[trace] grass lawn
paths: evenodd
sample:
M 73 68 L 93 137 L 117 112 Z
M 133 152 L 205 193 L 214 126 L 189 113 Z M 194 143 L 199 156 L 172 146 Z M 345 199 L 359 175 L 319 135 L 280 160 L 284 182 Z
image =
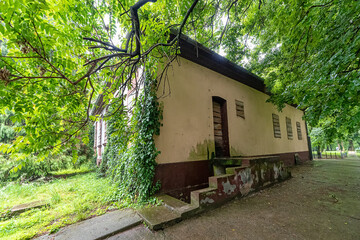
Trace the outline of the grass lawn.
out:
M 72 168 L 66 169 L 55 171 L 50 172 L 50 174 L 55 175 L 60 175 L 75 174 L 84 173 L 92 171 L 94 169 L 89 168 L 89 166 L 85 165 L 81 165 L 79 168 L 75 169 Z
M 113 191 L 113 187 L 104 178 L 97 178 L 95 173 L 85 173 L 87 174 L 78 175 L 64 179 L 56 179 L 50 182 L 42 183 L 36 183 L 36 182 L 24 184 L 10 183 L 0 188 L 0 213 L 4 213 L 7 208 L 20 204 L 27 203 L 39 200 L 45 200 L 49 202 L 50 206 L 28 211 L 16 216 L 10 217 L 0 218 L 0 239 L 27 239 L 39 234 L 46 232 L 54 232 L 64 226 L 90 217 L 96 215 L 100 215 L 106 212 L 109 207 L 115 208 L 109 201 L 109 197 Z

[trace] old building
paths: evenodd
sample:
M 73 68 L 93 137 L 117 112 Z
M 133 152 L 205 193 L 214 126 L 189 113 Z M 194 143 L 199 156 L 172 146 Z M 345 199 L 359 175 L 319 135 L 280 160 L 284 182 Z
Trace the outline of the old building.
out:
M 293 106 L 287 105 L 280 113 L 273 104 L 266 102 L 269 97 L 262 79 L 203 46 L 188 38 L 182 36 L 180 44 L 181 53 L 177 62 L 173 63 L 168 73 L 168 85 L 161 85 L 158 94 L 159 100 L 163 105 L 163 125 L 160 131 L 160 135 L 155 137 L 156 146 L 161 153 L 157 159 L 156 179 L 161 181 L 162 186 L 161 191 L 180 198 L 188 198 L 190 191 L 208 186 L 208 177 L 222 172 L 221 164 L 232 166 L 244 159 L 249 159 L 259 157 L 275 157 L 287 165 L 295 165 L 295 158 L 302 161 L 309 160 L 309 152 L 307 131 L 302 111 Z M 104 132 L 104 123 L 97 122 L 97 139 L 101 139 Z M 99 156 L 101 159 L 102 147 L 106 141 L 96 141 Z

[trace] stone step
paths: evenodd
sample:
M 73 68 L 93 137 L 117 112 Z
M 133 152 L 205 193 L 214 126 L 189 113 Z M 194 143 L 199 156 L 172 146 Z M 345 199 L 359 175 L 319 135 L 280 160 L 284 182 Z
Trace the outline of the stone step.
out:
M 199 209 L 199 205 L 197 204 L 189 204 L 184 202 L 180 200 L 170 196 L 166 194 L 163 194 L 158 196 L 158 199 L 162 200 L 164 205 L 172 210 L 177 212 L 181 215 L 181 219 L 187 218 L 191 216 L 200 212 Z
M 166 194 L 162 194 L 155 196 L 162 201 L 160 206 L 156 206 L 142 209 L 138 210 L 138 214 L 142 217 L 144 221 L 149 227 L 151 229 L 156 231 L 157 230 L 163 229 L 172 225 L 182 220 L 190 217 L 203 211 L 204 210 L 199 208 L 199 201 L 197 201 L 197 204 L 188 204 Z M 197 191 L 199 193 L 205 193 L 207 190 L 202 189 Z
M 217 190 L 218 189 L 213 187 L 209 187 L 207 188 L 201 189 L 194 191 L 191 192 L 191 204 L 195 206 L 202 206 L 210 204 L 212 204 L 214 201 L 211 197 L 215 195 L 216 195 Z
M 242 165 L 244 166 L 230 167 L 226 168 L 226 174 L 233 175 L 234 175 L 241 170 L 249 167 L 249 165 Z
M 218 189 L 222 182 L 232 181 L 234 178 L 234 174 L 224 174 L 222 175 L 221 175 L 209 177 L 209 187 L 211 187 L 217 189 Z
M 163 204 L 171 210 L 181 209 L 179 208 L 184 207 L 188 205 L 190 205 L 180 200 L 170 196 L 166 194 L 161 194 L 156 196 L 156 197 L 163 202 Z
M 156 231 L 172 225 L 180 221 L 181 221 L 181 215 L 178 211 L 174 211 L 163 205 L 159 205 L 161 206 L 157 206 L 145 208 L 138 210 L 138 214 L 142 217 L 144 221 L 150 229 Z
M 44 207 L 49 205 L 50 204 L 46 201 L 42 200 L 38 201 L 36 201 L 28 203 L 17 205 L 11 208 L 10 210 L 10 214 L 13 215 L 19 214 L 26 211 L 31 209 Z
M 267 160 L 271 159 L 275 159 L 279 160 L 279 156 L 277 155 L 271 155 L 269 156 L 260 156 L 246 157 L 242 157 L 242 159 L 248 159 L 252 160 L 259 159 L 267 159 Z
M 227 174 L 226 169 L 226 168 L 239 167 L 248 167 L 265 162 L 271 163 L 272 162 L 278 162 L 280 158 L 279 156 L 275 155 L 273 156 L 243 157 L 230 157 L 214 158 L 212 161 L 214 173 L 215 176 L 219 176 L 222 175 Z
M 150 229 L 155 230 L 159 230 L 172 225 L 184 219 L 194 215 L 200 212 L 199 210 L 199 206 L 192 204 L 188 204 L 168 195 L 164 194 L 160 194 L 155 197 L 162 201 L 161 206 L 155 206 L 138 210 L 138 214 L 143 218 L 144 222 L 148 225 Z
M 251 165 L 258 164 L 262 162 L 269 162 L 267 163 L 273 162 L 277 162 L 281 159 L 280 158 L 279 156 L 264 156 L 262 157 L 244 157 L 243 159 L 243 163 L 246 164 Z
M 211 195 L 215 193 L 217 189 L 218 188 L 208 187 L 206 188 L 205 188 L 197 190 L 191 192 L 191 204 L 197 206 L 195 205 L 199 205 L 200 196 L 205 195 Z
M 187 204 L 187 205 L 177 209 L 176 211 L 180 213 L 181 217 L 182 220 L 188 218 L 201 212 L 202 210 L 201 208 L 200 210 L 198 203 L 197 205 L 191 204 Z
M 243 162 L 242 158 L 238 157 L 234 158 L 235 157 L 230 157 L 226 158 L 214 158 L 212 161 L 214 165 L 231 166 L 238 165 L 238 166 L 242 165 L 242 160 Z
M 213 159 L 212 162 L 212 163 L 216 165 L 229 166 L 240 166 L 244 164 L 242 163 L 249 163 L 249 161 L 253 161 L 257 160 L 262 161 L 277 161 L 280 159 L 278 155 L 274 155 L 270 156 L 263 156 L 245 157 L 247 156 L 239 157 L 218 157 Z

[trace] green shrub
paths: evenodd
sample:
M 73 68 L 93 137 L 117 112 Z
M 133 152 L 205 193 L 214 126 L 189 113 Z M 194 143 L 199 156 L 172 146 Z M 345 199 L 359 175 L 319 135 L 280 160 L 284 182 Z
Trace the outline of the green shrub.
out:
M 43 161 L 38 161 L 36 156 L 32 155 L 21 162 L 21 166 L 15 172 L 13 168 L 19 165 L 19 162 L 3 156 L 0 160 L 1 167 L 0 170 L 0 181 L 4 182 L 9 181 L 19 180 L 24 181 L 30 181 L 38 178 L 47 176 L 51 175 L 51 172 L 69 169 L 80 169 L 84 165 L 90 164 L 88 158 L 83 155 L 79 156 L 76 162 L 74 162 L 72 156 L 64 154 L 60 154 L 58 155 L 49 157 Z M 88 166 L 87 169 L 91 169 Z

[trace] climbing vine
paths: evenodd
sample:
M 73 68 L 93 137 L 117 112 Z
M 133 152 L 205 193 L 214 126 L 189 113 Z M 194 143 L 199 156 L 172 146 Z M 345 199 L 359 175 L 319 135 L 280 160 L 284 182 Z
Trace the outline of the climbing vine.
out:
M 143 89 L 135 104 L 131 110 L 130 113 L 126 111 L 125 107 L 109 119 L 107 131 L 108 141 L 100 168 L 100 173 L 109 175 L 117 186 L 116 198 L 126 202 L 132 202 L 141 203 L 146 202 L 149 198 L 159 187 L 161 183 L 154 183 L 156 161 L 155 160 L 159 152 L 156 147 L 154 141 L 154 135 L 159 135 L 160 129 L 160 123 L 162 116 L 161 109 L 157 100 L 156 91 L 156 81 L 151 78 L 150 74 L 146 74 Z M 122 105 L 119 99 L 118 102 L 110 107 L 115 108 L 118 104 Z

